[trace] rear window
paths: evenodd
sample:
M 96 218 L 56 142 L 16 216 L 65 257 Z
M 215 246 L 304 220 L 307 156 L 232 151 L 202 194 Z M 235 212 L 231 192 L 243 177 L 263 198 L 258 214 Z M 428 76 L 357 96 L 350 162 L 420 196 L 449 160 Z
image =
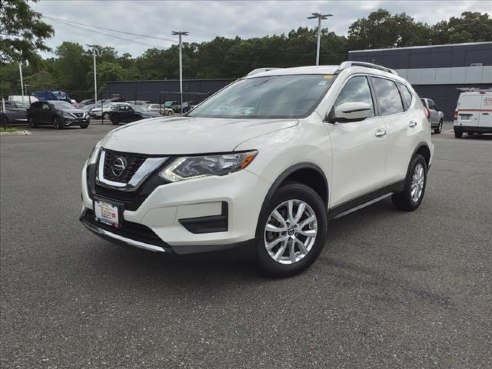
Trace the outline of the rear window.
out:
M 401 83 L 398 83 L 401 93 L 405 109 L 406 111 L 410 106 L 411 104 L 413 99 L 413 95 L 405 85 Z
M 376 98 L 378 102 L 380 115 L 388 115 L 403 112 L 404 108 L 400 94 L 395 82 L 390 80 L 376 77 L 372 77 L 373 84 L 375 91 Z

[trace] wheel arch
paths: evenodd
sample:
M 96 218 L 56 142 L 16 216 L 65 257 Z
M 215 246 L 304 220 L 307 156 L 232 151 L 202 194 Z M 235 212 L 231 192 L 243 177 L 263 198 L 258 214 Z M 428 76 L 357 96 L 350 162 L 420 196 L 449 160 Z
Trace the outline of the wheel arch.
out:
M 320 167 L 312 163 L 305 162 L 307 163 L 299 163 L 292 166 L 283 171 L 272 184 L 266 195 L 262 205 L 256 229 L 256 237 L 260 237 L 259 233 L 261 222 L 259 221 L 265 217 L 264 210 L 266 206 L 271 200 L 277 190 L 284 185 L 293 182 L 304 184 L 314 190 L 321 198 L 327 210 L 329 195 L 329 191 L 328 182 L 325 175 Z
M 426 161 L 427 166 L 429 167 L 431 158 L 431 152 L 429 146 L 424 141 L 417 146 L 412 155 L 410 161 L 418 154 L 422 155 Z

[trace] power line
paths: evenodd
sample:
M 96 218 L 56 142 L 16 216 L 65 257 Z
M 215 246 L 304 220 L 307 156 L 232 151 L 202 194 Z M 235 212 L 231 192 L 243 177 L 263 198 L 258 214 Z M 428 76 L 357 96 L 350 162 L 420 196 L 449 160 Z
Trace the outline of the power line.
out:
M 62 19 L 49 16 L 43 16 L 44 18 L 49 19 L 60 22 L 64 22 L 70 24 L 94 28 L 109 31 L 114 32 L 131 35 L 141 37 L 150 38 L 173 43 L 176 43 L 176 40 L 164 38 L 156 37 L 154 36 L 135 33 L 124 31 L 97 26 L 85 24 L 69 20 Z
M 88 28 L 88 27 L 75 24 L 71 24 L 70 22 L 66 22 L 61 20 L 55 20 L 55 21 L 64 25 L 91 31 L 97 33 L 116 38 L 126 41 L 128 41 L 141 44 L 148 46 L 162 49 L 162 47 L 158 47 L 154 45 L 132 39 L 126 38 L 119 36 L 111 34 L 106 33 Z

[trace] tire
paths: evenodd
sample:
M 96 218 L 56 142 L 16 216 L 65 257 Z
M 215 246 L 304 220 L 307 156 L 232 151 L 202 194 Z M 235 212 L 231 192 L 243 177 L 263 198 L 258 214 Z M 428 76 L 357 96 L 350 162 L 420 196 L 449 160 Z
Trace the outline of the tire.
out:
M 106 120 L 110 120 L 110 114 L 106 112 L 106 113 L 103 114 L 103 119 Z
M 90 124 L 80 124 L 80 128 L 83 129 L 89 128 L 88 127 L 88 125 Z
M 36 122 L 35 124 L 34 122 L 31 116 L 30 118 L 29 116 L 28 121 L 28 127 L 31 128 L 36 128 L 37 126 Z
M 63 128 L 63 124 L 62 120 L 58 117 L 55 117 L 53 120 L 53 124 L 55 129 L 59 129 L 59 130 Z
M 269 203 L 265 203 L 259 217 L 258 230 L 259 241 L 257 251 L 257 260 L 264 272 L 271 276 L 278 277 L 286 277 L 298 274 L 307 268 L 316 260 L 324 246 L 327 230 L 327 218 L 325 204 L 317 193 L 309 187 L 298 183 L 290 183 L 279 188 L 275 193 Z M 289 207 L 291 214 L 289 218 Z
M 439 124 L 437 128 L 435 128 L 434 133 L 436 134 L 440 134 L 442 131 L 443 124 L 443 120 L 441 119 L 439 122 Z
M 111 120 L 112 124 L 114 125 L 118 125 L 119 123 L 116 119 L 112 119 L 114 120 Z
M 168 113 L 167 111 L 167 116 L 172 116 L 173 115 L 173 111 L 169 111 Z
M 405 186 L 403 191 L 398 193 L 393 194 L 392 199 L 394 204 L 399 210 L 408 211 L 414 211 L 419 207 L 424 197 L 427 180 L 427 164 L 423 156 L 419 154 L 416 154 L 410 163 L 405 182 Z
M 454 132 L 455 138 L 462 138 L 463 132 L 461 131 L 457 131 L 455 130 Z

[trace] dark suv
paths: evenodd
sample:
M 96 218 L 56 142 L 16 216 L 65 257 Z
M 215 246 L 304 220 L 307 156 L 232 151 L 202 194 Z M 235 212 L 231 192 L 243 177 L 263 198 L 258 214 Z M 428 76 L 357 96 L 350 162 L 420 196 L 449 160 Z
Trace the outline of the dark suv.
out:
M 29 127 L 33 128 L 38 126 L 47 124 L 52 125 L 57 129 L 61 129 L 67 126 L 77 125 L 81 128 L 87 128 L 89 124 L 89 117 L 87 113 L 80 109 L 78 109 L 66 101 L 58 101 L 50 100 L 48 101 L 39 101 L 32 103 L 27 113 L 28 123 Z

